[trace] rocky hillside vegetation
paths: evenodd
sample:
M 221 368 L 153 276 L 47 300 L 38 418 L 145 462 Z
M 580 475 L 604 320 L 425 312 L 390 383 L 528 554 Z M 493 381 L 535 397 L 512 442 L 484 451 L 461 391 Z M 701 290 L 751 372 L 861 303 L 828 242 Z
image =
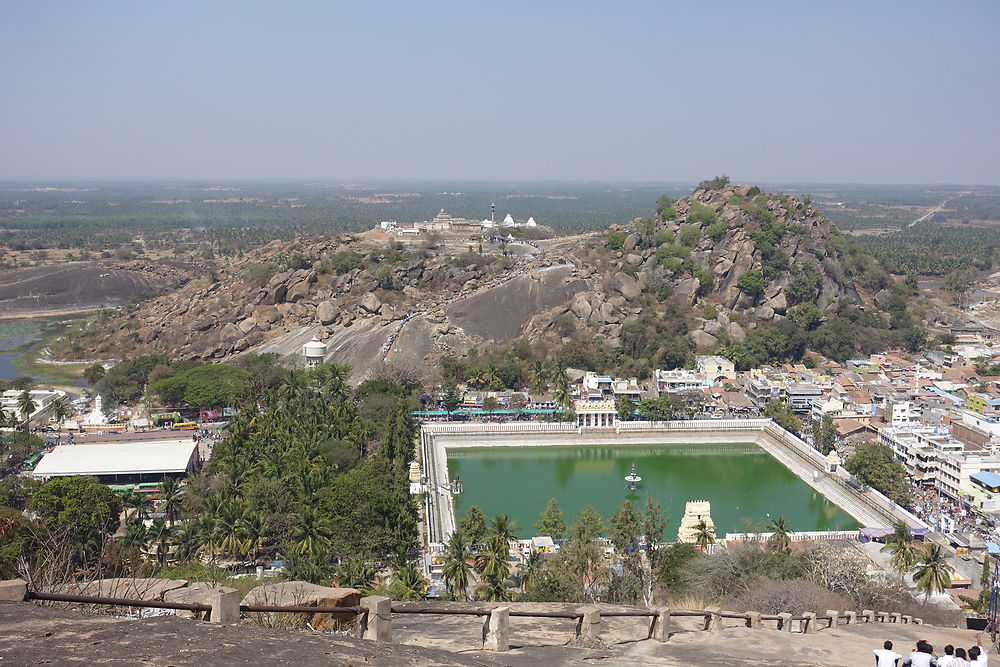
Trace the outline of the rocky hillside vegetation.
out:
M 248 351 L 264 351 L 292 357 L 312 335 L 329 342 L 331 358 L 367 370 L 387 359 L 434 369 L 442 356 L 476 362 L 481 350 L 502 350 L 522 338 L 520 361 L 559 358 L 567 364 L 646 375 L 652 369 L 687 365 L 696 351 L 720 351 L 744 366 L 803 357 L 809 347 L 821 356 L 839 360 L 897 343 L 915 350 L 925 343 L 924 327 L 949 317 L 912 304 L 916 286 L 892 278 L 860 245 L 847 239 L 807 202 L 718 179 L 675 201 L 665 195 L 656 204 L 657 215 L 595 233 L 532 243 L 505 244 L 471 241 L 468 248 L 376 244 L 362 235 L 333 240 L 272 242 L 232 265 L 169 294 L 120 313 L 63 345 L 63 354 L 164 354 L 172 358 L 222 359 Z

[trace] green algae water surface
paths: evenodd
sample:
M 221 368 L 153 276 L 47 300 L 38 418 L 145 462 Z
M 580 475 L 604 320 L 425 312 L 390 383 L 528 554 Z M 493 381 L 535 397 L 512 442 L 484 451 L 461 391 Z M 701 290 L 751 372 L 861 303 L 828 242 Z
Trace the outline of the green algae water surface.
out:
M 709 500 L 718 536 L 745 530 L 748 524 L 758 526 L 783 515 L 792 531 L 849 530 L 859 527 L 852 518 L 754 444 L 725 445 L 682 445 L 513 447 L 448 449 L 448 465 L 450 477 L 460 476 L 465 492 L 454 499 L 458 519 L 470 505 L 478 505 L 489 517 L 502 512 L 517 520 L 517 535 L 523 539 L 534 535 L 534 525 L 549 499 L 556 497 L 568 525 L 584 505 L 592 504 L 605 519 L 628 497 L 639 510 L 649 496 L 660 502 L 669 519 L 663 540 L 675 541 L 686 501 Z M 636 493 L 630 492 L 624 479 L 634 463 L 642 480 Z

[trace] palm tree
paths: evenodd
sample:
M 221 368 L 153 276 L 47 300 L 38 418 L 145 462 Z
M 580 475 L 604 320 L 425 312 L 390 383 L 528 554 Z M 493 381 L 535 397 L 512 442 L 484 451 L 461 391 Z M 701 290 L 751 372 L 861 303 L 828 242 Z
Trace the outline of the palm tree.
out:
M 472 368 L 468 370 L 466 380 L 467 384 L 474 387 L 481 387 L 484 383 L 484 373 L 483 369 L 477 368 Z
M 472 571 L 472 567 L 468 561 L 469 555 L 468 546 L 464 533 L 456 530 L 452 535 L 450 540 L 446 546 L 443 575 L 447 588 L 453 594 L 460 593 L 463 599 L 467 599 L 467 589 Z
M 149 541 L 147 531 L 143 523 L 132 523 L 127 526 L 125 534 L 121 541 L 122 548 L 125 551 L 135 548 L 142 552 L 147 549 Z
M 292 551 L 298 555 L 320 556 L 329 548 L 333 531 L 332 524 L 329 518 L 321 514 L 311 506 L 306 506 L 300 517 L 298 523 L 292 528 Z
M 238 555 L 244 555 L 243 540 L 246 533 L 243 518 L 245 509 L 234 501 L 227 501 L 220 508 L 216 530 L 218 548 L 223 552 Z
M 153 509 L 153 504 L 151 499 L 145 493 L 133 493 L 122 495 L 123 504 L 127 510 L 132 510 L 126 513 L 126 521 L 139 522 L 148 519 Z
M 548 384 L 549 373 L 542 361 L 535 361 L 530 372 L 530 381 L 532 390 L 537 393 L 542 393 L 546 391 Z
M 201 539 L 196 525 L 192 523 L 186 523 L 174 532 L 175 555 L 176 560 L 180 562 L 186 562 L 194 559 L 201 545 Z
M 789 534 L 787 522 L 783 516 L 776 519 L 772 519 L 769 526 L 773 534 L 768 539 L 768 548 L 775 552 L 791 553 L 791 540 Z
M 59 397 L 52 403 L 52 415 L 60 424 L 70 413 L 69 407 L 64 397 Z
M 933 544 L 925 553 L 922 561 L 918 563 L 912 578 L 916 585 L 917 591 L 925 594 L 925 599 L 929 599 L 931 594 L 945 591 L 951 585 L 953 570 L 952 566 L 948 564 L 943 551 L 939 545 Z
M 514 531 L 516 528 L 516 521 L 510 522 L 508 515 L 504 513 L 499 513 L 491 520 L 491 532 L 493 536 L 501 538 L 506 549 L 509 553 L 509 542 L 515 539 Z
M 170 544 L 172 541 L 173 533 L 172 529 L 163 518 L 156 518 L 151 524 L 148 530 L 149 542 L 156 547 L 156 552 L 160 566 L 165 565 Z
M 699 545 L 703 549 L 707 548 L 707 544 L 714 544 L 716 540 L 715 532 L 714 529 L 708 526 L 705 520 L 700 520 L 695 527 L 695 543 Z
M 335 568 L 333 580 L 341 587 L 354 588 L 363 591 L 368 591 L 375 582 L 377 573 L 374 566 L 358 558 L 349 558 Z
M 403 600 L 411 601 L 424 599 L 427 588 L 427 582 L 412 563 L 408 562 L 397 569 L 394 574 L 394 579 L 404 588 Z
M 540 576 L 544 565 L 541 552 L 536 550 L 531 552 L 525 562 L 518 575 L 521 583 L 523 592 L 528 593 L 537 582 Z
M 880 551 L 891 553 L 890 566 L 900 574 L 901 579 L 912 570 L 917 561 L 917 553 L 909 526 L 902 519 L 894 525 L 894 534 L 887 537 L 886 543 Z
M 244 531 L 245 537 L 244 552 L 249 553 L 255 561 L 259 551 L 265 544 L 267 540 L 269 527 L 269 518 L 264 512 L 247 512 L 244 516 Z
M 177 512 L 183 500 L 184 487 L 179 483 L 177 479 L 170 477 L 164 477 L 160 484 L 161 490 L 162 508 L 165 513 L 168 522 L 172 526 L 176 520 Z
M 37 403 L 32 399 L 28 390 L 23 390 L 18 397 L 17 402 L 18 408 L 26 425 L 30 416 L 37 408 Z

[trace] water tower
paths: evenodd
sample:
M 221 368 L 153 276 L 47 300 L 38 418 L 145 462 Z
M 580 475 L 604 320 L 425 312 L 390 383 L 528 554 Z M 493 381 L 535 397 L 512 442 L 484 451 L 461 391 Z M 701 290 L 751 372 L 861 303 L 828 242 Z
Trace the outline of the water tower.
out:
M 327 346 L 321 342 L 314 336 L 310 341 L 303 346 L 303 355 L 305 362 L 305 369 L 315 368 L 323 363 L 327 352 Z

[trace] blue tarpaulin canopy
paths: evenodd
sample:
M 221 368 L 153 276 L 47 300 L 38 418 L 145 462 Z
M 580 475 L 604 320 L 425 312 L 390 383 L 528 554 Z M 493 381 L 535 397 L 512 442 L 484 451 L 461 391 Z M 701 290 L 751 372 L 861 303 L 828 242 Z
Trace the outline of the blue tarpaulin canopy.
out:
M 991 555 L 1000 555 L 1000 547 L 996 543 L 990 542 L 986 542 L 987 552 Z

